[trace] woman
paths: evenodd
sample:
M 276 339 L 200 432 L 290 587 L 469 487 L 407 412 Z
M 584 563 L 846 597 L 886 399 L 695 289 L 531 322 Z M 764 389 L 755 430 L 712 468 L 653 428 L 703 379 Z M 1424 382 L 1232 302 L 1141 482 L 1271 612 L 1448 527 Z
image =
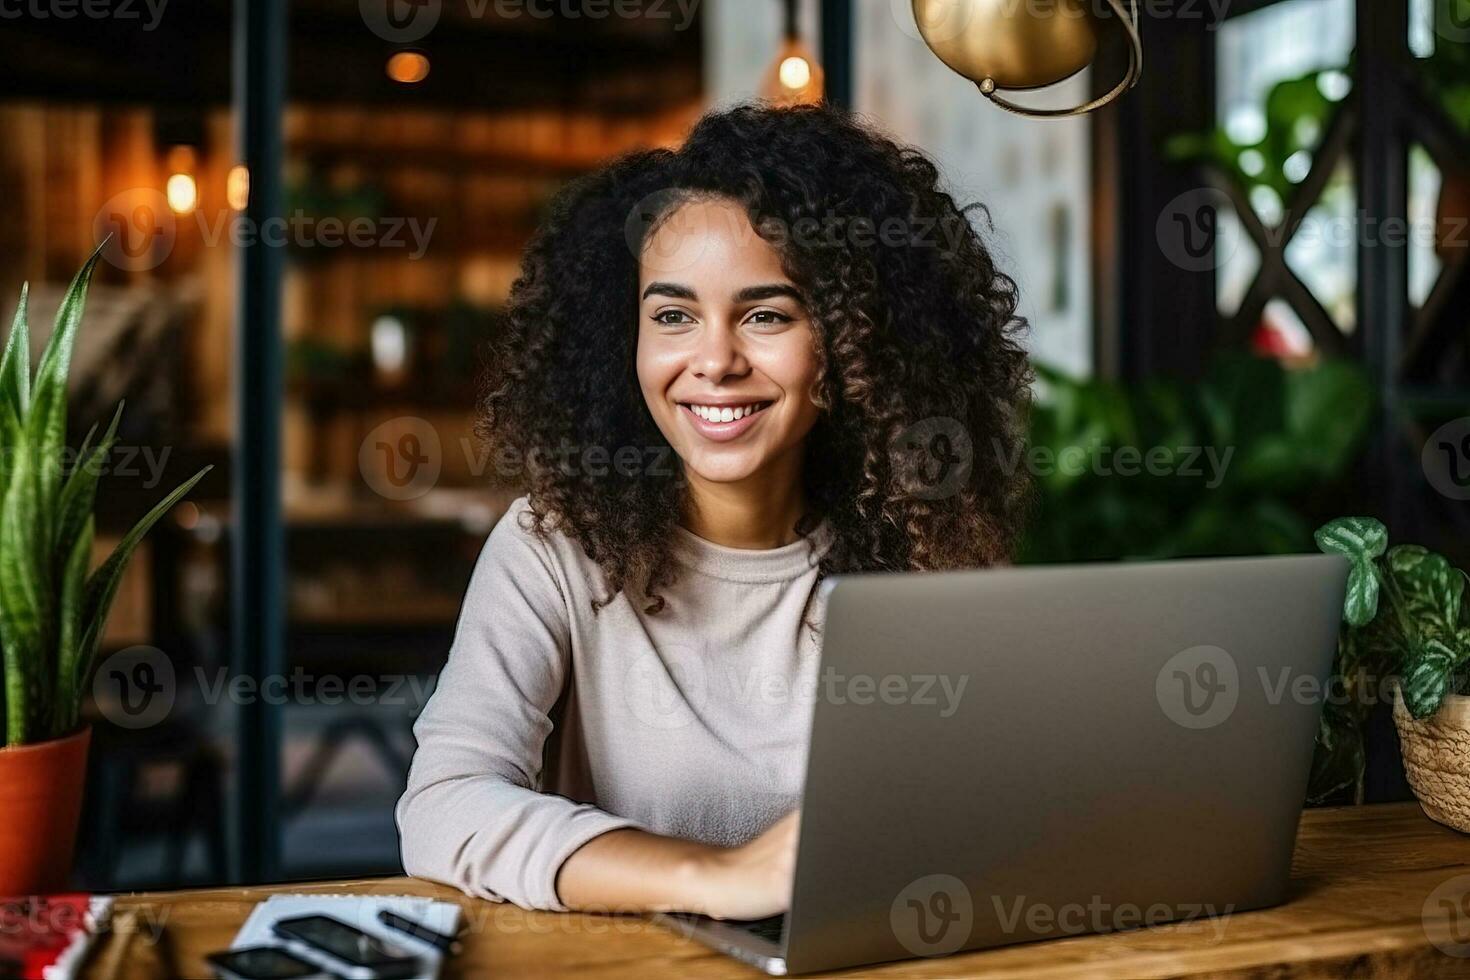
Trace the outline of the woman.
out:
M 419 746 L 397 815 L 407 871 L 531 908 L 697 911 L 724 918 L 764 918 L 787 908 L 823 613 L 815 585 L 832 572 L 979 567 L 1006 560 L 1016 538 L 1026 493 L 1017 453 L 1030 375 L 1016 340 L 1015 292 L 924 156 L 876 134 L 837 109 L 742 107 L 705 116 L 680 150 L 634 154 L 568 188 L 529 247 L 510 301 L 509 327 L 492 360 L 482 428 L 500 463 L 521 465 L 528 490 L 491 533 L 472 578 L 447 666 L 415 729 Z

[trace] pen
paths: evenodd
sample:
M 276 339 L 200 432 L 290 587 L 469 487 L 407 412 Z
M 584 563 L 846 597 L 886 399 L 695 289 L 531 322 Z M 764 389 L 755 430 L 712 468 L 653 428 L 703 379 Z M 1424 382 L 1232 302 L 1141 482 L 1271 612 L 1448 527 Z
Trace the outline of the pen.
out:
M 443 934 L 423 924 L 400 915 L 390 910 L 384 909 L 379 912 L 378 920 L 390 928 L 430 944 L 444 953 L 457 953 L 461 945 L 454 937 Z

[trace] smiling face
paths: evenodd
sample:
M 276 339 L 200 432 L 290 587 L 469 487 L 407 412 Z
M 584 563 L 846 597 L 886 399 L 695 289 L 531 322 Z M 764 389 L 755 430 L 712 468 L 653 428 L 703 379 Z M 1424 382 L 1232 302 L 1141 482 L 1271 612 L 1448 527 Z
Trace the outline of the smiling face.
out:
M 820 414 L 810 395 L 820 374 L 813 329 L 797 288 L 783 270 L 778 251 L 753 230 L 741 205 L 727 198 L 688 201 L 666 217 L 645 242 L 640 271 L 637 373 L 644 399 L 658 427 L 684 463 L 689 481 L 725 484 L 798 478 L 803 443 Z

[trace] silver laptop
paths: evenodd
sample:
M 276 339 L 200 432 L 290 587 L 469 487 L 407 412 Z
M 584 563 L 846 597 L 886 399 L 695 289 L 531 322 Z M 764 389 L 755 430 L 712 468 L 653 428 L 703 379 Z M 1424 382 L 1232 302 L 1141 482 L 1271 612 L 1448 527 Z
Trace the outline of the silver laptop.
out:
M 772 974 L 800 973 L 1203 917 L 1222 935 L 1234 914 L 1283 901 L 1337 634 L 1349 564 L 1338 556 L 1316 555 L 936 573 L 855 575 L 832 578 L 806 776 L 792 904 L 786 916 L 748 923 L 669 914 L 662 922 Z

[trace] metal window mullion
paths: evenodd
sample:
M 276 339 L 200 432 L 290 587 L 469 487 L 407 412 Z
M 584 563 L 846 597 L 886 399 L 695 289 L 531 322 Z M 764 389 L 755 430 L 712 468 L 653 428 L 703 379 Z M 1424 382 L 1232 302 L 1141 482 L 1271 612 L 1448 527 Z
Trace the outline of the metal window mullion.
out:
M 236 444 L 232 469 L 233 525 L 231 564 L 232 673 L 257 682 L 284 671 L 283 623 L 284 534 L 280 493 L 283 360 L 281 326 L 284 249 L 255 234 L 239 249 L 235 335 Z M 287 39 L 287 0 L 235 0 L 233 78 L 240 158 L 250 173 L 250 192 L 243 219 L 254 229 L 283 213 L 283 124 Z M 238 706 L 238 780 L 233 822 L 232 879 L 245 883 L 273 881 L 279 873 L 281 707 L 257 696 Z

